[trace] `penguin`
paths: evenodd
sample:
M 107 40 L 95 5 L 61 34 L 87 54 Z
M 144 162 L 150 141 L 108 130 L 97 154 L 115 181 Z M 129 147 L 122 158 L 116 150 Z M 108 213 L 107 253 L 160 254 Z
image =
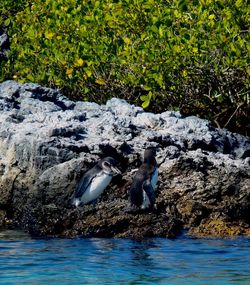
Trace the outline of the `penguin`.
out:
M 144 153 L 144 160 L 142 164 L 138 170 L 132 182 L 130 190 L 130 208 L 150 209 L 154 209 L 155 197 L 155 190 L 158 179 L 158 168 L 157 163 L 155 158 L 156 152 L 154 148 L 147 148 Z
M 121 173 L 117 166 L 117 161 L 111 157 L 106 157 L 101 160 L 91 169 L 86 172 L 81 179 L 75 191 L 74 196 L 73 203 L 76 207 L 87 204 L 93 202 L 100 196 L 111 181 L 112 177 L 116 175 Z

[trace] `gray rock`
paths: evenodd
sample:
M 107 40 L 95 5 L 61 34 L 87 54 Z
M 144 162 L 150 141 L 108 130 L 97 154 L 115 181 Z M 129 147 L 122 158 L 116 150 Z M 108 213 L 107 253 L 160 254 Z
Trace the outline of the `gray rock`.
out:
M 249 162 L 250 144 L 249 138 L 225 130 L 212 127 L 209 121 L 194 117 L 182 117 L 180 113 L 170 111 L 159 114 L 144 112 L 142 108 L 130 105 L 124 100 L 113 98 L 104 105 L 86 102 L 73 102 L 61 95 L 59 91 L 43 87 L 37 84 L 20 84 L 14 81 L 7 81 L 0 84 L 0 205 L 1 218 L 0 225 L 7 223 L 15 224 L 37 235 L 70 236 L 82 235 L 87 236 L 175 236 L 185 227 L 192 235 L 220 235 L 241 234 L 250 235 L 249 225 L 250 185 L 250 166 Z M 157 159 L 159 166 L 159 179 L 155 212 L 130 214 L 125 212 L 128 201 L 128 193 L 134 170 L 139 166 L 144 149 L 154 145 L 157 149 Z M 82 174 L 95 164 L 97 160 L 109 154 L 118 160 L 123 174 L 113 179 L 111 184 L 100 198 L 96 206 L 86 206 L 82 209 L 75 209 L 71 203 L 71 198 Z M 218 231 L 212 232 L 212 225 L 216 222 Z M 242 226 L 236 230 L 235 223 Z

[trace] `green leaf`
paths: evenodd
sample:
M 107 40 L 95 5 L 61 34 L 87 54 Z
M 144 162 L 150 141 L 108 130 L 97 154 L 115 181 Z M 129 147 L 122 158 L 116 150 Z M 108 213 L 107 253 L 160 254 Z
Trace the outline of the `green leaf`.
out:
M 149 106 L 150 102 L 151 101 L 145 101 L 142 103 L 142 107 L 145 109 Z
M 141 95 L 140 98 L 143 102 L 144 101 L 148 100 L 148 96 L 144 95 Z
M 148 91 L 152 90 L 152 87 L 148 86 L 144 86 L 143 89 L 146 91 Z
M 12 19 L 8 18 L 4 21 L 4 25 L 7 27 L 8 27 L 11 21 L 11 20 Z

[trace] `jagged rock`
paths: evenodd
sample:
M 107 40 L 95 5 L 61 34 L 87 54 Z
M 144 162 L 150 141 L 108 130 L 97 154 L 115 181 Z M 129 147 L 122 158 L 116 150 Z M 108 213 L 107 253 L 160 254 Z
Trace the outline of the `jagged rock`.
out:
M 174 237 L 184 229 L 195 236 L 243 234 L 249 235 L 250 181 L 249 175 L 250 171 L 249 159 L 250 145 L 249 138 L 220 129 L 213 128 L 209 122 L 196 117 L 184 117 L 178 112 L 169 111 L 159 114 L 144 112 L 142 108 L 129 105 L 126 101 L 114 98 L 108 101 L 105 105 L 83 102 L 73 102 L 62 96 L 59 91 L 43 87 L 36 84 L 20 84 L 14 81 L 5 81 L 0 86 L 0 225 L 9 224 L 26 229 L 32 234 L 71 237 L 76 236 L 125 237 L 161 236 Z M 147 146 L 155 146 L 157 150 L 157 159 L 159 166 L 159 180 L 156 196 L 156 208 L 153 212 L 129 213 L 125 211 L 128 204 L 128 191 L 136 168 L 140 165 L 143 152 Z M 78 209 L 74 208 L 71 203 L 72 195 L 81 176 L 101 158 L 110 155 L 119 161 L 122 175 L 114 178 L 96 205 L 88 205 Z

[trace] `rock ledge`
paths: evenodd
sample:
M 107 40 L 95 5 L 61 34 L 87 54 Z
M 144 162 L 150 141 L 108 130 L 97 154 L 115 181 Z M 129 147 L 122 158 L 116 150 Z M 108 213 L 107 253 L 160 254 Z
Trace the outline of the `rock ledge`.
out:
M 36 84 L 20 84 L 14 81 L 6 81 L 0 85 L 0 226 L 17 226 L 27 230 L 33 235 L 70 237 L 79 236 L 120 237 L 140 237 L 151 236 L 174 237 L 186 229 L 189 234 L 197 236 L 215 236 L 250 235 L 250 178 L 250 145 L 249 138 L 221 129 L 214 129 L 209 122 L 195 117 L 182 117 L 180 113 L 168 111 L 160 114 L 145 113 L 141 108 L 129 105 L 126 101 L 114 98 L 110 100 L 104 105 L 82 102 L 72 102 L 61 95 L 59 91 L 43 87 Z M 134 170 L 140 165 L 143 150 L 149 146 L 157 146 L 157 159 L 159 166 L 159 180 L 156 199 L 157 209 L 151 213 L 144 213 L 129 214 L 125 212 L 128 201 L 128 192 Z M 119 161 L 123 175 L 115 178 L 95 206 L 90 205 L 79 209 L 74 208 L 70 201 L 75 188 L 81 176 L 101 158 L 109 154 Z

